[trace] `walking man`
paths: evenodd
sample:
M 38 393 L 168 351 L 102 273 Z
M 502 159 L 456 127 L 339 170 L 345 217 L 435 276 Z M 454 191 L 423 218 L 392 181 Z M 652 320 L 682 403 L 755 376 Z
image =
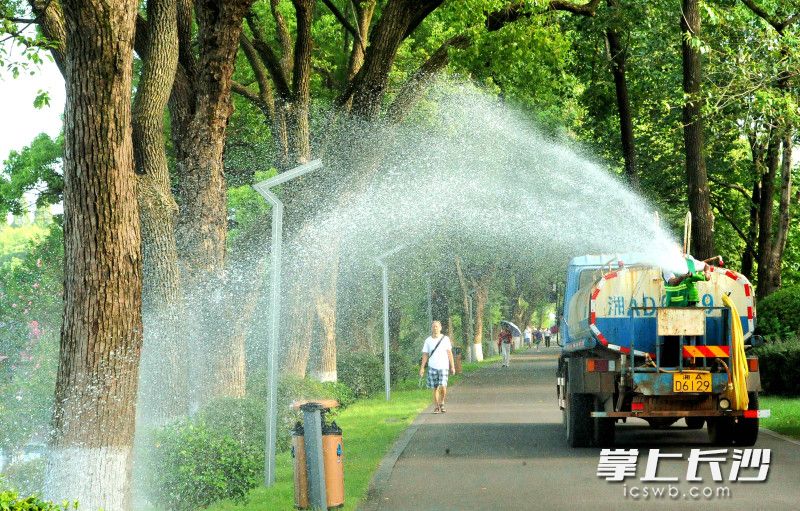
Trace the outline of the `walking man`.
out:
M 455 369 L 451 342 L 448 336 L 441 333 L 442 327 L 440 321 L 433 321 L 431 328 L 432 334 L 425 341 L 422 350 L 422 359 L 419 373 L 420 377 L 424 376 L 426 363 L 428 367 L 427 376 L 427 386 L 433 390 L 434 413 L 445 413 L 445 403 L 448 374 L 455 374 Z
M 503 358 L 502 367 L 509 367 L 510 363 L 510 356 L 512 340 L 512 336 L 509 327 L 504 325 L 498 337 L 498 348 L 500 349 Z
M 532 329 L 530 325 L 528 325 L 524 331 L 523 333 L 524 339 L 524 343 L 527 348 L 530 348 L 532 345 Z

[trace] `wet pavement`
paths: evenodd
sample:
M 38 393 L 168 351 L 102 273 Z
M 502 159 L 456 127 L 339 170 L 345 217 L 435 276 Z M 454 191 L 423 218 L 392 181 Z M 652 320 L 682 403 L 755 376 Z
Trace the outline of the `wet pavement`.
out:
M 690 449 L 719 449 L 709 445 L 706 430 L 688 430 L 681 420 L 668 429 L 653 429 L 640 419 L 617 424 L 617 449 L 639 449 L 636 475 L 616 483 L 597 476 L 600 448 L 567 448 L 556 399 L 555 378 L 558 349 L 527 351 L 513 355 L 510 369 L 500 367 L 499 363 L 471 374 L 449 391 L 446 414 L 432 414 L 432 407 L 422 413 L 383 461 L 376 474 L 368 497 L 361 510 L 444 510 L 609 509 L 800 510 L 800 442 L 786 440 L 762 431 L 754 448 L 772 450 L 767 482 L 729 481 L 735 450 L 730 447 L 721 468 L 722 482 L 715 482 L 709 463 L 700 463 L 700 481 L 686 482 Z M 650 451 L 656 447 L 663 453 L 681 454 L 682 458 L 661 458 L 658 463 L 656 477 L 677 477 L 680 482 L 644 481 Z M 741 469 L 741 476 L 756 476 L 757 469 Z M 659 497 L 653 496 L 653 490 L 665 492 Z

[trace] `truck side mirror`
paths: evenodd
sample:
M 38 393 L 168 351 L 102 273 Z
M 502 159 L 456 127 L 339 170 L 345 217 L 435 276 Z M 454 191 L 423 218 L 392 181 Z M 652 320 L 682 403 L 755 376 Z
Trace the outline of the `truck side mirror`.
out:
M 750 340 L 749 344 L 753 347 L 757 347 L 762 345 L 766 343 L 762 336 L 758 335 L 753 335 Z

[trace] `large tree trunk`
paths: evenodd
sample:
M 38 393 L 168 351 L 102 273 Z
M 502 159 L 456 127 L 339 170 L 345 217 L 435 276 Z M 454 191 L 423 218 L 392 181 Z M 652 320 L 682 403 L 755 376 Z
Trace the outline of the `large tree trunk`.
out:
M 754 256 L 757 247 L 759 216 L 758 217 L 761 189 L 760 166 L 756 161 L 754 165 L 757 171 L 753 180 L 753 185 L 749 208 L 749 226 L 747 236 L 746 245 L 742 257 L 741 273 L 752 281 L 755 258 Z
M 627 54 L 620 40 L 619 33 L 614 29 L 609 29 L 606 33 L 611 61 L 611 69 L 614 79 L 620 126 L 620 136 L 625 168 L 625 175 L 630 185 L 637 189 L 639 188 L 639 177 L 637 171 L 635 145 L 633 130 L 633 122 L 632 113 L 626 78 L 626 64 Z M 608 0 L 608 7 L 618 9 L 618 0 Z
M 292 108 L 292 155 L 295 162 L 304 163 L 308 161 L 311 155 L 309 118 L 311 61 L 312 43 L 311 33 L 315 0 L 293 0 L 297 22 L 297 34 L 295 42 L 292 90 L 293 101 Z
M 179 91 L 192 97 L 172 99 L 173 121 L 179 123 L 173 134 L 177 157 L 177 170 L 180 177 L 178 195 L 181 208 L 177 228 L 182 277 L 194 317 L 195 333 L 191 336 L 195 379 L 200 383 L 193 388 L 192 406 L 196 407 L 208 398 L 218 396 L 240 396 L 244 394 L 244 346 L 230 338 L 230 330 L 225 323 L 226 307 L 223 296 L 227 230 L 227 200 L 224 176 L 223 154 L 226 129 L 232 110 L 231 91 L 232 77 L 244 17 L 253 0 L 222 2 L 203 0 L 194 4 L 197 24 L 198 63 L 193 65 L 191 53 L 184 58 L 190 62 L 182 66 L 184 70 L 195 69 L 188 76 L 188 90 Z M 226 363 L 235 363 L 239 367 L 226 369 L 223 374 L 214 374 L 214 368 L 222 368 Z M 176 107 L 186 103 L 186 109 Z
M 692 45 L 692 39 L 700 36 L 701 21 L 698 0 L 684 0 L 680 20 L 682 39 L 683 67 L 683 87 L 686 98 L 683 109 L 684 136 L 689 207 L 692 214 L 692 253 L 701 260 L 714 255 L 713 224 L 714 220 L 710 202 L 710 194 L 706 166 L 703 152 L 704 144 L 702 113 L 703 100 L 700 94 L 701 74 L 701 62 L 699 49 Z
M 185 358 L 185 337 L 182 333 L 180 280 L 175 235 L 177 205 L 172 195 L 169 171 L 164 142 L 164 113 L 172 88 L 178 61 L 177 5 L 175 0 L 150 0 L 147 5 L 148 32 L 142 59 L 143 63 L 133 107 L 133 133 L 135 162 L 138 174 L 138 197 L 142 230 L 144 338 L 142 365 L 142 375 L 159 384 L 140 388 L 140 413 L 147 422 L 165 422 L 185 414 L 187 409 Z
M 65 271 L 64 308 L 51 444 L 45 486 L 48 498 L 78 500 L 84 509 L 126 510 L 130 503 L 130 480 L 139 361 L 142 339 L 141 298 L 142 263 L 140 249 L 140 231 L 131 132 L 132 55 L 136 10 L 136 3 L 65 0 L 63 4 L 67 38 L 65 58 L 66 103 L 64 129 L 64 215 Z
M 383 6 L 381 17 L 369 38 L 369 50 L 366 55 L 363 65 L 340 100 L 340 104 L 344 104 L 352 96 L 353 102 L 352 113 L 358 117 L 370 120 L 377 119 L 380 113 L 382 101 L 385 94 L 389 76 L 398 49 L 403 40 L 412 32 L 426 16 L 442 3 L 442 0 L 390 0 Z
M 759 289 L 761 296 L 765 296 L 779 289 L 781 285 L 781 268 L 783 256 L 786 246 L 791 217 L 792 162 L 792 137 L 788 130 L 784 135 L 782 143 L 783 147 L 781 169 L 781 183 L 778 221 L 767 264 L 767 273 L 764 281 L 759 280 Z
M 780 138 L 774 129 L 770 135 L 767 152 L 766 163 L 761 179 L 761 193 L 759 209 L 758 256 L 758 284 L 756 289 L 758 298 L 762 298 L 770 293 L 771 269 L 770 262 L 772 258 L 773 210 L 775 191 L 775 182 L 777 174 L 777 169 L 780 164 Z

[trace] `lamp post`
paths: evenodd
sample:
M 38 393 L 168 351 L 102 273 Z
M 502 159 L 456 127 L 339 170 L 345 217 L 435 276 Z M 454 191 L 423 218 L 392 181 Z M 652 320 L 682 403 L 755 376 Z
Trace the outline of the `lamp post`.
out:
M 430 273 L 426 274 L 427 296 L 427 303 L 428 323 L 429 328 L 433 321 L 432 302 L 432 289 L 431 278 Z
M 376 258 L 377 263 L 382 267 L 383 293 L 384 337 L 384 367 L 385 389 L 386 400 L 390 401 L 390 370 L 389 347 L 389 313 L 388 290 L 388 266 L 384 260 L 402 249 L 402 244 L 382 254 Z
M 276 357 L 278 345 L 281 309 L 281 285 L 283 202 L 269 189 L 322 167 L 322 160 L 314 160 L 256 184 L 252 187 L 265 198 L 272 207 L 272 224 L 270 314 L 267 364 L 268 378 L 268 395 L 266 421 L 265 470 L 264 478 L 265 486 L 270 487 L 274 484 L 275 479 L 276 432 L 277 426 L 277 388 L 278 380 L 277 376 Z

